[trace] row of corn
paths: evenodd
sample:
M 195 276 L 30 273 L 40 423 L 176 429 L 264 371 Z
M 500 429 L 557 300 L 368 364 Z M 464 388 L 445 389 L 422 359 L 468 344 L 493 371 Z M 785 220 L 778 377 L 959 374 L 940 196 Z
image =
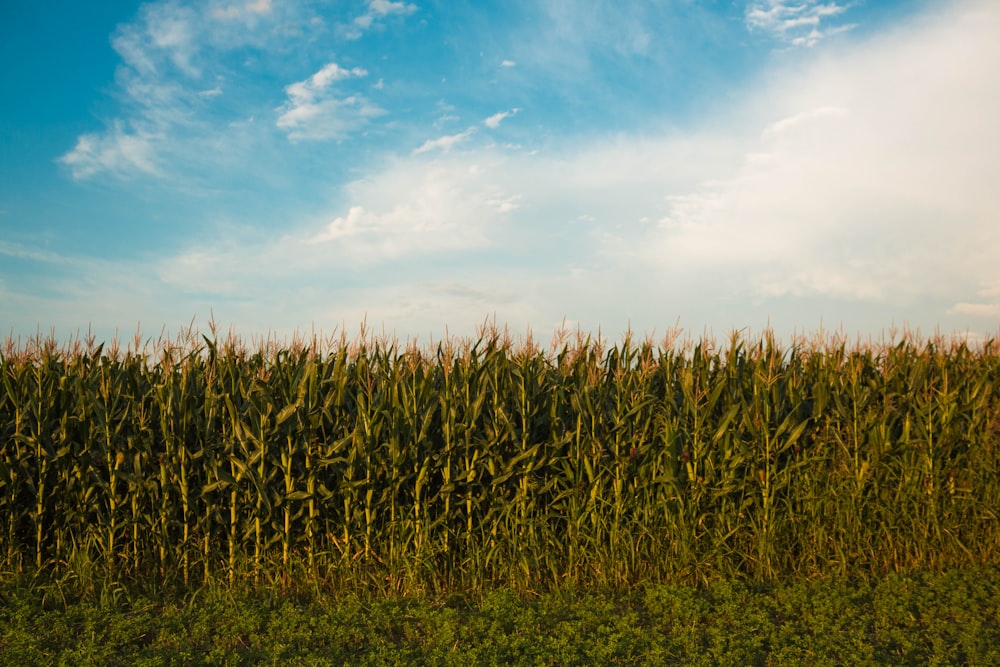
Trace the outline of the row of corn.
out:
M 0 360 L 0 561 L 7 572 L 54 573 L 89 567 L 125 580 L 203 581 L 266 576 L 330 577 L 348 584 L 471 590 L 501 583 L 536 589 L 565 581 L 623 586 L 642 580 L 704 581 L 720 575 L 761 579 L 828 574 L 864 576 L 886 571 L 1000 562 L 1000 353 L 995 346 L 905 339 L 896 343 L 866 346 L 827 341 L 781 346 L 770 336 L 660 346 L 628 340 L 609 348 L 585 338 L 547 351 L 488 330 L 478 340 L 446 342 L 432 349 L 362 338 L 350 343 L 245 346 L 236 339 L 195 338 L 124 352 L 90 345 L 59 349 L 52 341 L 6 346 Z

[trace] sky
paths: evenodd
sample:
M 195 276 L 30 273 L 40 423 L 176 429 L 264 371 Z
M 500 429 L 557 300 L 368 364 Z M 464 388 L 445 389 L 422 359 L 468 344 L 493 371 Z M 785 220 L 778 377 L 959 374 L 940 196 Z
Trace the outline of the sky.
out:
M 654 338 L 678 327 L 698 337 L 772 329 L 781 337 L 829 332 L 878 338 L 901 328 L 993 338 L 1000 330 L 1000 3 L 993 0 L 404 0 L 185 0 L 100 2 L 4 0 L 0 13 L 0 334 L 9 336 L 94 334 L 100 338 L 161 335 L 214 323 L 241 336 L 369 330 L 408 340 L 473 335 L 485 320 L 543 339 L 564 328 L 619 339 L 626 331 Z

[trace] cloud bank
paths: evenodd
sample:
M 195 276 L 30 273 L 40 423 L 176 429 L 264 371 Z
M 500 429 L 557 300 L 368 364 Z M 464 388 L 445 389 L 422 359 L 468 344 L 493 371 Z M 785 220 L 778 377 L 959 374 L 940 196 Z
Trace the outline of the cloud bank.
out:
M 747 92 L 737 114 L 719 114 L 698 130 L 604 140 L 580 148 L 535 154 L 470 143 L 469 132 L 428 142 L 411 157 L 347 192 L 351 204 L 311 241 L 358 243 L 350 254 L 375 262 L 391 260 L 402 250 L 454 254 L 450 264 L 416 270 L 428 285 L 458 284 L 483 294 L 506 286 L 519 295 L 513 312 L 530 313 L 533 324 L 550 326 L 567 316 L 586 322 L 623 322 L 652 329 L 678 314 L 719 327 L 782 323 L 803 327 L 843 322 L 852 327 L 883 326 L 926 311 L 943 323 L 990 326 L 998 306 L 1000 239 L 1000 137 L 994 127 L 1000 104 L 1000 44 L 994 38 L 1000 10 L 987 3 L 968 3 L 930 15 L 905 30 L 854 44 L 802 65 L 790 65 L 763 87 Z M 388 288 L 371 303 L 405 320 L 405 309 Z M 513 275 L 505 275 L 504 265 L 523 248 L 524 262 Z M 474 247 L 490 247 L 492 258 L 463 259 Z M 426 159 L 431 148 L 452 149 L 449 158 Z M 448 291 L 441 291 L 436 313 L 448 312 Z
M 64 313 L 72 325 L 88 319 L 87 309 L 100 301 L 102 314 L 141 312 L 147 322 L 212 309 L 224 321 L 277 330 L 317 323 L 385 322 L 405 334 L 469 331 L 489 313 L 518 329 L 529 324 L 544 336 L 568 317 L 586 329 L 660 331 L 680 317 L 682 326 L 734 327 L 774 325 L 780 332 L 842 323 L 848 330 L 875 331 L 896 321 L 979 331 L 996 329 L 1000 303 L 1000 138 L 995 120 L 1000 114 L 1000 5 L 971 0 L 933 7 L 907 23 L 863 38 L 856 31 L 789 58 L 775 58 L 773 69 L 728 96 L 729 101 L 690 126 L 582 136 L 525 145 L 498 145 L 493 135 L 513 127 L 514 101 L 479 111 L 466 131 L 413 142 L 356 168 L 347 186 L 331 181 L 328 202 L 291 211 L 281 230 L 259 229 L 253 240 L 219 231 L 181 253 L 148 257 L 129 265 L 75 259 L 74 269 L 95 277 L 94 288 L 76 287 Z M 101 174 L 158 173 L 163 129 L 182 126 L 193 98 L 156 77 L 166 67 L 206 89 L 199 47 L 181 13 L 136 32 L 122 31 L 123 81 L 134 87 L 138 120 L 81 137 L 63 161 L 78 179 Z M 330 139 L 371 120 L 376 106 L 350 87 L 368 80 L 367 69 L 339 59 L 282 81 L 283 98 L 271 124 L 293 141 Z M 751 2 L 744 19 L 749 27 L 789 46 L 816 46 L 834 31 L 845 31 L 845 3 Z M 629 52 L 643 52 L 641 21 L 618 27 L 632 38 Z M 251 5 L 235 3 L 218 22 L 252 19 Z M 400 3 L 369 3 L 373 26 Z M 167 102 L 154 108 L 139 104 L 141 84 Z M 549 4 L 554 24 L 573 27 L 579 20 Z M 586 51 L 567 27 L 561 39 Z M 102 278 L 122 292 L 109 301 Z M 139 276 L 125 287 L 115 275 Z

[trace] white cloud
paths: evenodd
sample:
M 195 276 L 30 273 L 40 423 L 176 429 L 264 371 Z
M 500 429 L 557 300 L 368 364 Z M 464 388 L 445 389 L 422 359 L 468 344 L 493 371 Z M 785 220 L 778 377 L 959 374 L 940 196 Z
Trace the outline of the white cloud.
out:
M 949 310 L 949 314 L 968 315 L 978 318 L 995 318 L 1000 317 L 1000 303 L 957 303 L 954 307 Z
M 796 126 L 807 122 L 825 118 L 833 118 L 845 116 L 849 114 L 849 110 L 839 107 L 825 106 L 795 114 L 771 124 L 764 129 L 763 136 L 767 137 L 779 134 Z
M 683 41 L 674 33 L 679 26 L 696 24 L 710 34 L 715 28 L 709 25 L 711 12 L 696 2 L 622 2 L 611 0 L 591 0 L 585 4 L 556 0 L 544 0 L 526 5 L 533 10 L 506 53 L 500 67 L 529 66 L 532 77 L 546 76 L 550 83 L 567 85 L 575 99 L 583 92 L 583 87 L 594 84 L 593 73 L 604 70 L 611 61 L 621 68 L 618 76 L 630 76 L 643 63 L 657 63 L 668 72 L 676 66 L 668 60 L 681 54 L 681 50 L 673 51 L 674 47 Z
M 195 10 L 175 3 L 158 4 L 152 3 L 143 6 L 140 11 L 141 20 L 121 25 L 112 40 L 112 45 L 122 58 L 126 66 L 133 68 L 139 75 L 163 74 L 165 65 L 171 64 L 186 76 L 197 77 L 201 71 L 194 63 L 199 51 L 199 45 L 197 37 L 199 18 Z
M 288 99 L 278 110 L 280 114 L 276 121 L 277 127 L 287 132 L 290 140 L 321 140 L 342 137 L 352 130 L 362 127 L 373 118 L 386 112 L 359 93 L 343 97 L 334 96 L 333 84 L 342 80 L 367 76 L 367 71 L 357 67 L 349 69 L 344 68 L 330 62 L 307 79 L 288 85 L 285 89 Z
M 812 63 L 792 63 L 767 86 L 747 95 L 733 115 L 708 119 L 704 132 L 685 135 L 628 137 L 563 153 L 513 154 L 500 164 L 483 164 L 478 182 L 500 182 L 506 196 L 490 198 L 500 211 L 509 200 L 504 240 L 493 240 L 493 254 L 511 245 L 525 248 L 531 268 L 519 273 L 532 295 L 519 304 L 532 321 L 558 321 L 561 314 L 595 313 L 604 323 L 631 320 L 638 328 L 656 326 L 659 311 L 649 297 L 683 322 L 706 322 L 718 327 L 773 324 L 791 329 L 840 322 L 863 330 L 909 320 L 932 330 L 935 323 L 964 328 L 992 314 L 996 298 L 981 291 L 979 300 L 964 295 L 997 286 L 996 258 L 1000 256 L 1000 192 L 1000 141 L 992 121 L 1000 112 L 1000 83 L 988 74 L 1000 68 L 1000 47 L 992 37 L 1000 12 L 987 3 L 971 3 Z M 489 153 L 480 147 L 462 153 L 466 161 Z M 569 226 L 583 215 L 591 221 L 585 229 Z M 415 159 L 409 164 L 416 172 L 427 167 Z M 358 225 L 370 210 L 355 212 Z
M 975 302 L 958 302 L 949 310 L 949 314 L 968 315 L 977 318 L 1000 318 L 1000 279 L 983 280 L 979 289 L 975 290 L 980 300 Z
M 281 307 L 271 306 L 267 327 L 280 327 L 285 307 L 300 323 L 315 315 L 318 321 L 356 323 L 367 314 L 369 323 L 387 322 L 408 335 L 432 331 L 439 336 L 445 323 L 453 333 L 467 334 L 491 312 L 518 332 L 530 325 L 545 339 L 566 315 L 596 328 L 605 312 L 593 313 L 630 291 L 626 285 L 636 279 L 636 267 L 604 248 L 605 222 L 624 212 L 633 217 L 656 204 L 664 181 L 706 174 L 704 158 L 719 152 L 709 146 L 681 141 L 651 143 L 646 141 L 597 147 L 573 155 L 541 157 L 489 147 L 443 155 L 414 154 L 349 185 L 342 194 L 345 202 L 331 221 L 320 227 L 300 222 L 283 236 L 260 242 L 244 242 L 239 235 L 224 243 L 200 240 L 197 248 L 162 263 L 161 278 L 174 289 L 193 294 L 209 284 L 218 295 L 266 304 L 280 297 Z M 593 230 L 570 229 L 567 222 L 589 211 L 595 211 Z M 627 322 L 628 298 L 604 322 Z M 669 165 L 654 162 L 665 154 L 673 156 Z
M 232 136 L 225 131 L 233 120 L 230 116 L 217 123 L 217 116 L 225 113 L 224 108 L 209 101 L 222 92 L 217 82 L 225 80 L 242 105 L 249 95 L 237 71 L 230 79 L 226 56 L 233 50 L 252 46 L 266 50 L 277 39 L 286 40 L 289 33 L 304 37 L 304 17 L 294 14 L 295 7 L 284 6 L 276 12 L 268 0 L 253 0 L 226 4 L 170 2 L 143 3 L 132 21 L 120 24 L 110 40 L 121 61 L 115 73 L 116 86 L 115 97 L 122 104 L 117 118 L 110 119 L 104 129 L 79 135 L 75 147 L 59 159 L 72 167 L 76 178 L 95 178 L 103 174 L 118 178 L 155 173 L 162 179 L 182 180 L 191 176 L 193 160 L 200 164 L 224 159 L 225 151 L 205 152 L 205 143 L 218 146 Z M 278 21 L 288 31 L 271 30 Z
M 266 14 L 272 11 L 272 6 L 271 0 L 252 0 L 239 5 L 239 4 L 213 8 L 211 12 L 212 17 L 221 20 L 232 20 L 260 14 Z
M 857 26 L 853 24 L 844 24 L 823 29 L 820 25 L 846 12 L 849 6 L 820 0 L 765 0 L 765 2 L 755 2 L 747 6 L 745 19 L 747 27 L 751 30 L 760 30 L 779 40 L 795 46 L 814 46 L 823 39 L 852 29 Z
M 598 49 L 607 49 L 618 54 L 631 56 L 647 54 L 654 41 L 650 30 L 652 21 L 663 8 L 647 3 L 592 2 L 584 11 L 574 3 L 549 0 L 540 4 L 551 34 L 551 44 L 560 48 L 574 49 L 587 44 L 587 50 Z
M 344 191 L 345 209 L 323 226 L 301 222 L 280 237 L 248 242 L 248 234 L 237 232 L 226 238 L 208 242 L 200 240 L 196 247 L 161 262 L 158 267 L 160 278 L 174 289 L 197 293 L 210 286 L 214 293 L 237 298 L 252 294 L 269 299 L 276 289 L 283 291 L 303 282 L 336 284 L 363 273 L 370 284 L 381 282 L 368 268 L 378 264 L 379 274 L 390 278 L 406 262 L 421 264 L 431 257 L 463 257 L 477 249 L 486 248 L 503 236 L 509 215 L 518 209 L 521 197 L 496 178 L 503 173 L 504 158 L 481 156 L 482 160 L 471 161 L 459 156 L 431 160 L 415 157 L 403 159 L 378 174 L 349 184 Z M 413 270 L 414 280 L 438 280 L 430 264 L 427 271 Z
M 411 14 L 417 10 L 416 5 L 400 1 L 380 0 L 369 0 L 369 12 L 376 16 L 383 17 L 392 14 L 407 15 Z
M 447 153 L 456 145 L 464 141 L 475 132 L 476 127 L 471 127 L 460 133 L 439 137 L 435 139 L 429 139 L 414 151 L 414 154 L 419 154 L 437 150 Z
M 450 251 L 483 246 L 491 228 L 501 222 L 505 214 L 517 209 L 518 196 L 492 181 L 497 165 L 469 162 L 461 158 L 428 162 L 417 157 L 400 162 L 376 177 L 351 184 L 347 190 L 348 199 L 353 202 L 346 215 L 338 216 L 318 234 L 308 237 L 309 244 L 335 244 L 352 260 L 378 261 L 416 253 Z
M 515 195 L 490 199 L 486 200 L 486 204 L 500 213 L 508 213 L 517 210 L 521 205 L 522 195 L 519 194 Z
M 292 104 L 305 104 L 313 102 L 316 98 L 325 95 L 332 84 L 336 81 L 353 77 L 363 77 L 367 75 L 367 71 L 361 68 L 345 69 L 334 63 L 328 63 L 306 80 L 291 84 L 285 88 Z
M 984 298 L 991 298 L 1000 300 L 1000 279 L 996 279 L 991 281 L 984 281 L 981 287 L 978 291 L 978 295 Z
M 357 301 L 361 292 L 379 292 L 379 299 L 358 302 L 374 312 L 385 306 L 387 294 L 394 300 L 402 293 L 414 296 L 416 284 L 454 281 L 447 269 L 448 263 L 475 268 L 474 252 L 494 246 L 498 239 L 505 239 L 508 217 L 517 209 L 519 197 L 496 178 L 505 169 L 502 157 L 473 162 L 460 157 L 432 160 L 411 157 L 401 160 L 375 176 L 351 183 L 345 190 L 346 209 L 321 227 L 301 223 L 282 237 L 248 242 L 243 234 L 211 242 L 200 241 L 196 247 L 160 262 L 157 268 L 161 280 L 172 289 L 191 294 L 211 288 L 213 294 L 228 298 L 250 298 L 266 303 L 279 291 L 287 299 L 305 284 L 316 286 L 311 296 L 324 303 L 331 303 L 331 294 Z M 361 275 L 366 289 L 352 287 L 349 297 L 340 285 L 357 285 Z M 297 302 L 297 307 L 316 307 Z
M 407 16 L 417 11 L 418 7 L 412 3 L 384 0 L 368 0 L 368 7 L 365 13 L 355 18 L 352 25 L 342 27 L 342 35 L 348 39 L 357 39 L 361 37 L 364 31 L 371 29 L 377 22 L 391 15 Z
M 668 200 L 658 243 L 647 246 L 683 271 L 716 271 L 716 283 L 757 298 L 784 296 L 824 297 L 899 306 L 961 295 L 980 282 L 995 278 L 995 261 L 1000 255 L 1000 233 L 993 231 L 1000 212 L 1000 195 L 991 184 L 1000 179 L 1000 140 L 991 119 L 1000 113 L 1000 82 L 984 74 L 1000 66 L 1000 46 L 993 37 L 1000 12 L 986 3 L 971 2 L 903 30 L 810 65 L 762 92 L 750 108 L 778 119 L 766 124 L 758 142 L 746 142 L 746 156 L 733 172 Z M 971 313 L 969 307 L 955 307 L 954 313 Z
M 986 0 L 949 3 L 921 19 L 865 41 L 853 36 L 824 57 L 790 60 L 755 89 L 733 97 L 731 111 L 705 117 L 702 128 L 671 134 L 650 131 L 601 140 L 581 139 L 570 148 L 548 145 L 536 154 L 471 145 L 449 152 L 475 129 L 428 141 L 413 154 L 364 175 L 338 195 L 338 203 L 320 215 L 289 212 L 287 228 L 262 241 L 199 238 L 198 248 L 155 262 L 156 276 L 137 264 L 92 272 L 102 278 L 142 275 L 135 286 L 73 288 L 75 314 L 105 312 L 111 302 L 133 304 L 147 322 L 178 321 L 215 297 L 231 300 L 215 313 L 225 322 L 254 322 L 265 328 L 301 325 L 314 317 L 320 324 L 386 321 L 406 334 L 476 323 L 493 310 L 513 327 L 556 325 L 565 315 L 593 332 L 602 323 L 608 334 L 629 321 L 637 331 L 674 324 L 716 327 L 717 335 L 732 326 L 810 327 L 822 321 L 870 331 L 905 319 L 924 327 L 977 328 L 996 313 L 1000 287 L 996 264 L 1000 253 L 1000 138 L 994 125 L 1000 109 L 1000 44 L 996 39 L 1000 7 Z M 320 116 L 336 117 L 341 111 L 314 107 L 343 101 L 334 91 L 357 77 L 340 67 L 307 78 L 288 93 L 289 131 L 311 128 Z M 101 169 L 140 169 L 126 162 L 124 149 L 99 159 L 101 144 L 92 138 L 79 152 Z M 132 125 L 118 134 L 142 138 Z
M 503 112 L 499 112 L 483 120 L 483 124 L 490 129 L 497 129 L 503 120 L 519 112 L 520 108 L 515 108 L 511 110 Z
M 84 179 L 101 172 L 109 172 L 117 176 L 124 177 L 140 172 L 149 175 L 157 175 L 158 169 L 155 161 L 153 145 L 155 138 L 141 133 L 127 133 L 119 123 L 115 123 L 112 129 L 104 134 L 84 134 L 79 137 L 74 148 L 59 158 L 59 162 L 69 167 L 74 179 Z

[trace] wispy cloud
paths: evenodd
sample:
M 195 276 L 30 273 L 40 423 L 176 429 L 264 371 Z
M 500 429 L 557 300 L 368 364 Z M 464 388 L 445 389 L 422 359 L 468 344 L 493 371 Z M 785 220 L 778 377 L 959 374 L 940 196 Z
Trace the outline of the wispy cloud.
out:
M 416 11 L 418 7 L 413 4 L 401 1 L 379 0 L 369 0 L 369 13 L 374 16 L 380 18 L 391 14 L 408 15 Z
M 105 128 L 80 134 L 75 146 L 58 159 L 69 167 L 74 178 L 85 179 L 106 175 L 119 180 L 147 174 L 174 181 L 188 180 L 204 166 L 226 160 L 225 155 L 245 150 L 240 146 L 222 146 L 245 138 L 245 132 L 232 132 L 233 125 L 274 108 L 269 90 L 261 94 L 261 66 L 250 74 L 232 66 L 232 54 L 249 52 L 264 59 L 292 37 L 307 44 L 312 33 L 322 27 L 303 5 L 272 6 L 269 0 L 220 3 L 194 3 L 172 0 L 142 4 L 133 20 L 119 25 L 110 41 L 121 61 L 115 73 L 114 98 L 121 104 L 117 116 L 108 120 Z M 362 99 L 320 100 L 321 110 L 313 115 L 329 119 L 329 107 L 342 106 L 348 118 L 374 113 L 373 105 Z M 219 104 L 225 90 L 226 103 Z M 217 150 L 205 151 L 206 144 Z
M 988 281 L 984 281 L 976 292 L 977 301 L 971 302 L 958 302 L 949 310 L 949 314 L 968 315 L 977 318 L 1000 318 L 1000 278 Z
M 622 3 L 600 0 L 590 3 L 583 12 L 577 4 L 558 1 L 548 0 L 541 3 L 541 9 L 553 35 L 553 40 L 563 46 L 571 45 L 597 51 L 605 50 L 622 55 L 641 55 L 647 53 L 654 42 L 649 21 L 660 10 L 648 3 Z
M 772 137 L 787 131 L 801 124 L 825 118 L 833 118 L 845 116 L 849 114 L 849 110 L 841 107 L 825 106 L 798 113 L 770 124 L 763 130 L 763 137 Z
M 74 178 L 84 179 L 101 172 L 109 172 L 120 177 L 128 177 L 137 173 L 152 175 L 159 173 L 156 163 L 154 144 L 158 138 L 141 132 L 126 132 L 120 122 L 116 122 L 110 130 L 104 134 L 90 133 L 81 135 L 73 149 L 59 158 L 59 162 L 69 167 Z
M 164 74 L 164 66 L 171 65 L 187 76 L 198 77 L 200 70 L 195 63 L 199 47 L 197 36 L 199 21 L 198 12 L 193 8 L 174 3 L 161 4 L 151 3 L 140 8 L 140 20 L 121 25 L 111 43 L 126 65 L 140 75 Z
M 502 121 L 507 118 L 518 113 L 521 110 L 518 108 L 514 108 L 509 111 L 499 112 L 483 120 L 483 125 L 491 129 L 495 129 L 499 127 Z
M 476 131 L 476 127 L 470 127 L 464 131 L 456 134 L 443 136 L 433 139 L 429 139 L 414 151 L 414 154 L 419 154 L 437 150 L 447 153 L 455 146 L 469 138 Z
M 416 155 L 436 151 L 448 153 L 457 145 L 465 142 L 478 131 L 478 126 L 471 126 L 464 131 L 427 140 L 412 153 Z M 514 108 L 509 111 L 499 112 L 484 119 L 482 125 L 490 129 L 497 129 L 503 120 L 519 112 L 520 108 Z M 439 119 L 436 125 L 443 121 L 458 120 L 457 116 L 446 116 Z
M 322 140 L 342 137 L 349 131 L 362 127 L 372 118 L 382 115 L 385 111 L 360 94 L 356 93 L 342 97 L 336 97 L 334 84 L 339 81 L 367 76 L 367 71 L 358 67 L 347 69 L 333 63 L 328 63 L 309 78 L 289 85 L 285 89 L 288 100 L 278 109 L 280 113 L 275 126 L 287 132 L 290 140 Z
M 272 9 L 272 4 L 271 0 L 251 0 L 240 4 L 233 4 L 212 8 L 211 13 L 212 17 L 221 20 L 232 20 L 250 17 L 256 15 L 269 13 Z
M 350 39 L 359 39 L 364 32 L 370 29 L 388 16 L 392 15 L 405 16 L 412 14 L 419 8 L 414 4 L 401 1 L 379 0 L 368 0 L 367 11 L 354 19 L 351 25 L 343 27 L 342 31 L 345 38 Z
M 783 42 L 796 46 L 812 47 L 827 37 L 853 29 L 856 24 L 843 24 L 827 27 L 823 27 L 829 20 L 844 14 L 850 6 L 819 0 L 767 0 L 763 2 L 754 2 L 747 6 L 745 19 L 747 27 L 751 30 L 760 30 Z
M 21 244 L 0 240 L 0 255 L 50 264 L 60 264 L 69 263 L 67 259 L 54 252 L 27 247 Z
M 995 318 L 1000 317 L 1000 303 L 957 303 L 954 307 L 949 310 L 949 314 L 970 315 L 979 318 Z
M 151 3 L 142 6 L 135 21 L 118 26 L 111 44 L 122 60 L 116 74 L 120 98 L 123 102 L 121 116 L 110 121 L 106 130 L 81 134 L 73 148 L 58 159 L 70 168 L 74 178 L 84 179 L 106 174 L 120 179 L 138 175 L 163 175 L 164 154 L 176 149 L 176 144 L 169 141 L 171 132 L 178 127 L 190 127 L 194 119 L 194 110 L 216 95 L 217 88 L 206 89 L 202 83 L 202 67 L 200 63 L 201 42 L 199 34 L 200 18 L 196 9 L 176 3 L 157 4 Z

